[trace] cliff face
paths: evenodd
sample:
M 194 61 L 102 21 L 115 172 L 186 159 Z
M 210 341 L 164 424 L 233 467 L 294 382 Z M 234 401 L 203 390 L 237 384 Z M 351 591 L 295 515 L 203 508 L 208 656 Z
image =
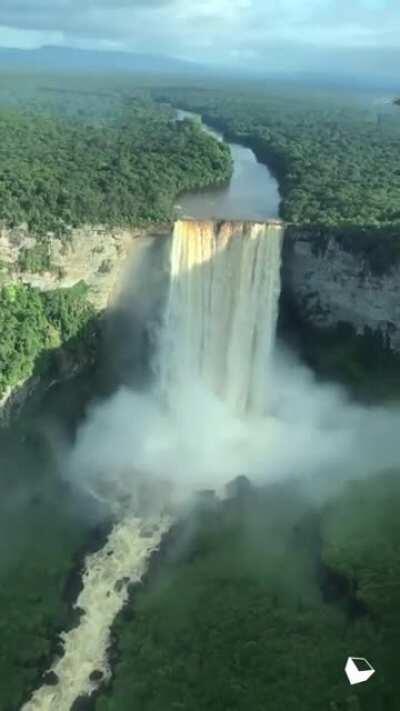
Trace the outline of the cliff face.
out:
M 50 237 L 46 242 L 49 266 L 43 269 L 31 271 L 23 265 L 22 257 L 26 254 L 33 254 L 41 243 L 23 227 L 15 230 L 4 229 L 0 230 L 0 285 L 6 285 L 16 281 L 25 283 L 43 290 L 71 287 L 82 280 L 90 287 L 88 298 L 98 311 L 103 310 L 108 304 L 118 283 L 122 272 L 133 246 L 134 240 L 143 235 L 143 231 L 126 229 L 110 230 L 100 226 L 74 229 L 69 236 L 63 240 Z
M 100 319 L 101 314 L 116 297 L 136 239 L 144 234 L 144 230 L 108 230 L 102 227 L 83 227 L 73 231 L 64 241 L 51 236 L 43 242 L 29 234 L 26 228 L 22 227 L 14 230 L 0 229 L 0 287 L 23 282 L 44 291 L 62 288 L 70 288 L 82 280 L 89 286 L 88 297 Z M 49 379 L 35 372 L 30 377 L 4 393 L 0 401 L 0 422 L 5 423 L 17 414 L 32 395 L 45 391 L 56 383 L 75 376 L 92 362 L 93 354 L 87 345 L 96 340 L 97 325 L 93 322 L 79 347 L 74 348 L 73 354 L 62 343 L 54 354 L 55 371 Z M 32 258 L 39 248 L 39 271 L 37 258 Z M 33 266 L 34 270 L 29 271 L 29 266 Z
M 290 306 L 302 328 L 310 325 L 313 329 L 312 339 L 318 340 L 318 331 L 328 331 L 342 324 L 350 326 L 359 337 L 368 332 L 379 336 L 379 342 L 398 356 L 400 352 L 400 237 L 396 234 L 387 235 L 339 233 L 328 228 L 303 228 L 287 225 L 283 242 L 282 277 L 282 297 Z M 51 236 L 46 242 L 48 246 L 48 261 L 46 270 L 27 270 L 32 261 L 21 259 L 42 244 L 24 228 L 16 230 L 0 229 L 0 286 L 20 281 L 43 290 L 71 287 L 82 279 L 90 288 L 88 296 L 99 316 L 118 295 L 136 239 L 150 234 L 150 230 L 108 230 L 103 227 L 84 227 L 73 231 L 67 239 L 61 240 Z M 47 388 L 57 380 L 41 383 L 34 374 L 31 378 L 7 393 L 0 403 L 0 415 L 6 416 L 18 409 L 37 388 Z M 60 365 L 58 381 L 73 376 L 88 364 L 84 347 L 74 361 L 60 347 Z M 171 226 L 162 226 L 154 236 L 163 237 L 171 232 Z M 278 221 L 270 221 L 278 226 Z
M 400 262 L 397 258 L 400 241 L 400 236 L 390 235 L 380 244 L 362 236 L 330 234 L 328 228 L 320 233 L 313 230 L 301 229 L 289 226 L 286 232 L 283 265 L 283 287 L 301 321 L 322 329 L 328 329 L 342 323 L 352 326 L 358 335 L 363 335 L 367 330 L 382 337 L 382 342 L 393 352 L 400 353 Z

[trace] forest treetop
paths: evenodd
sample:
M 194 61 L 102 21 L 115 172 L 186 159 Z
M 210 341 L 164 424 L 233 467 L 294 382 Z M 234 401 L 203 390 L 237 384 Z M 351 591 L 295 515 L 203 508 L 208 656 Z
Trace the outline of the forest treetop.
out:
M 225 132 L 226 136 L 249 145 L 278 175 L 282 197 L 281 215 L 288 222 L 337 226 L 400 225 L 400 170 L 398 159 L 400 144 L 400 118 L 396 107 L 378 97 L 304 91 L 301 87 L 213 81 L 188 84 L 189 79 L 175 78 L 168 85 L 150 77 L 5 77 L 0 88 L 0 219 L 10 225 L 26 221 L 34 232 L 61 231 L 84 222 L 116 225 L 168 221 L 173 218 L 173 202 L 179 192 L 226 180 L 232 170 L 227 148 L 201 133 L 199 127 L 190 124 L 176 125 L 171 105 L 196 111 Z
M 281 215 L 288 222 L 329 225 L 379 225 L 400 223 L 400 116 L 391 104 L 384 103 L 380 97 L 364 96 L 305 94 L 294 88 L 291 92 L 266 90 L 260 86 L 237 89 L 233 86 L 211 89 L 170 86 L 162 89 L 152 89 L 156 99 L 202 114 L 206 121 L 222 130 L 228 138 L 247 144 L 255 151 L 259 159 L 268 164 L 278 177 L 282 196 Z
M 44 235 L 49 232 L 61 235 L 82 224 L 103 224 L 107 226 L 137 226 L 174 219 L 174 200 L 181 192 L 226 181 L 231 175 L 232 165 L 228 146 L 214 140 L 190 121 L 176 122 L 174 113 L 166 107 L 159 107 L 139 95 L 125 99 L 106 92 L 90 94 L 64 89 L 45 92 L 27 108 L 24 103 L 8 101 L 0 109 L 0 222 L 12 228 L 26 223 L 33 234 Z M 68 110 L 65 115 L 63 108 L 66 103 Z M 115 111 L 110 115 L 110 105 Z

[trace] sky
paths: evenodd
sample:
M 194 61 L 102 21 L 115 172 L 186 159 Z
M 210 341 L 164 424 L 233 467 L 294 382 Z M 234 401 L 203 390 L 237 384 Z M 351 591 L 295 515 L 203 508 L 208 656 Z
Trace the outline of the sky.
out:
M 312 68 L 318 63 L 341 61 L 344 66 L 350 59 L 362 66 L 365 56 L 369 56 L 369 63 L 383 63 L 388 72 L 394 56 L 400 48 L 400 0 L 0 0 L 0 46 L 26 48 L 33 48 L 45 45 L 56 45 L 168 55 L 204 63 L 254 65 L 270 61 L 277 69 Z

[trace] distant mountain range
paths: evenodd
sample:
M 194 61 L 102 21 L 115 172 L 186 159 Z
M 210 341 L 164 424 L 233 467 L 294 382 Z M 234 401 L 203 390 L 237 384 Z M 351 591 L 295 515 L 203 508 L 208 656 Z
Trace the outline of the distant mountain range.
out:
M 0 48 L 0 71 L 5 70 L 21 71 L 28 70 L 64 72 L 108 72 L 147 73 L 167 74 L 196 73 L 204 71 L 200 65 L 170 57 L 110 51 L 88 50 L 59 47 L 48 46 L 37 49 L 28 50 Z
M 328 51 L 320 53 L 316 51 L 299 53 L 296 68 L 285 66 L 281 52 L 269 51 L 261 62 L 250 65 L 210 65 L 187 61 L 167 56 L 116 51 L 92 50 L 52 46 L 45 46 L 41 48 L 31 50 L 0 48 L 0 71 L 60 73 L 95 73 L 102 74 L 111 73 L 200 76 L 235 78 L 245 80 L 265 80 L 271 85 L 295 84 L 299 88 L 361 90 L 371 88 L 377 88 L 398 94 L 399 81 L 395 69 L 400 60 L 400 50 L 376 50 L 353 52 L 342 51 L 336 55 Z M 297 56 L 293 55 L 292 63 Z

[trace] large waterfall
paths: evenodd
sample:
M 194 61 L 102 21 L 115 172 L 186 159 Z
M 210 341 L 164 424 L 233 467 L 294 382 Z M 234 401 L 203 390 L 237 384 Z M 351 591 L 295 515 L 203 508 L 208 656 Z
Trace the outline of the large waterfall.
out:
M 279 303 L 282 227 L 279 223 L 223 222 L 184 220 L 175 224 L 170 256 L 170 284 L 159 348 L 159 371 L 161 388 L 166 398 L 174 398 L 179 388 L 194 380 L 199 380 L 227 405 L 232 413 L 239 415 L 249 413 L 263 415 L 268 387 L 268 365 L 274 342 Z
M 24 706 L 22 711 L 69 711 L 78 696 L 91 694 L 111 676 L 108 658 L 111 623 L 128 598 L 128 584 L 141 580 L 153 552 L 172 523 L 175 507 L 195 491 L 208 486 L 220 491 L 231 478 L 245 472 L 255 475 L 265 471 L 266 454 L 274 427 L 264 416 L 268 402 L 269 362 L 274 343 L 280 291 L 280 267 L 282 228 L 279 223 L 178 221 L 169 246 L 168 280 L 164 310 L 158 335 L 154 387 L 150 393 L 135 393 L 131 388 L 123 388 L 107 401 L 93 408 L 79 432 L 70 462 L 71 476 L 94 495 L 110 505 L 117 505 L 118 520 L 102 550 L 87 557 L 82 582 L 83 588 L 75 604 L 83 613 L 78 626 L 62 634 L 63 656 L 55 658 L 51 667 L 52 683 L 43 683 Z M 138 266 L 148 292 L 161 265 L 151 257 L 148 262 L 139 259 Z M 136 502 L 143 483 L 150 493 L 151 505 L 148 510 Z

